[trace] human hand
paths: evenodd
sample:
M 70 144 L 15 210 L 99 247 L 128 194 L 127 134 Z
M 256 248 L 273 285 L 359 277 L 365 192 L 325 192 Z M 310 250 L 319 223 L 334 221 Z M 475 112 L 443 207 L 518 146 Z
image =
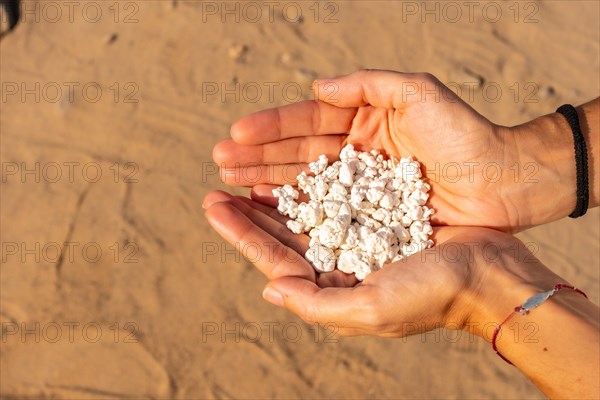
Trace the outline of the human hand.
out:
M 432 182 L 430 204 L 437 211 L 431 221 L 435 225 L 482 226 L 512 232 L 562 217 L 571 212 L 575 204 L 575 182 L 571 138 L 564 132 L 567 127 L 561 116 L 550 116 L 542 121 L 534 121 L 525 127 L 506 128 L 489 122 L 430 74 L 409 74 L 386 71 L 360 71 L 344 77 L 316 81 L 313 87 L 317 101 L 307 101 L 255 113 L 240 120 L 231 127 L 231 138 L 216 145 L 213 154 L 214 161 L 221 166 L 221 178 L 229 185 L 254 186 L 254 198 L 260 201 L 270 201 L 272 184 L 295 183 L 295 176 L 320 154 L 326 154 L 330 160 L 335 160 L 344 144 L 351 143 L 361 150 L 378 148 L 395 157 L 413 155 L 426 166 L 425 174 Z
M 363 334 L 398 337 L 442 327 L 465 329 L 473 320 L 491 319 L 487 309 L 480 309 L 477 304 L 484 294 L 480 292 L 484 281 L 491 275 L 500 275 L 492 268 L 506 268 L 505 264 L 515 269 L 509 258 L 518 255 L 531 263 L 526 265 L 530 274 L 540 265 L 523 244 L 513 237 L 493 230 L 480 228 L 442 227 L 436 228 L 433 236 L 437 246 L 387 266 L 368 276 L 361 284 L 351 275 L 339 271 L 317 274 L 303 256 L 308 248 L 309 236 L 304 234 L 292 234 L 284 223 L 289 219 L 283 216 L 274 208 L 241 196 L 233 196 L 217 190 L 209 194 L 204 201 L 208 221 L 219 234 L 244 254 L 251 253 L 249 257 L 256 267 L 265 274 L 270 281 L 263 293 L 266 299 L 295 313 L 309 323 L 334 324 L 342 335 Z M 493 259 L 493 263 L 484 260 L 485 251 Z M 503 278 L 505 284 L 514 277 L 509 274 Z M 497 284 L 501 284 L 502 279 L 494 277 Z M 557 277 L 547 270 L 552 278 Z
M 391 156 L 399 157 L 411 154 L 427 166 L 451 163 L 462 166 L 466 160 L 480 167 L 492 160 L 501 160 L 504 152 L 504 140 L 495 126 L 472 109 L 432 76 L 425 74 L 404 74 L 382 71 L 361 71 L 345 77 L 317 82 L 314 89 L 318 102 L 311 101 L 259 112 L 237 122 L 231 129 L 232 139 L 219 143 L 213 152 L 215 161 L 227 167 L 221 172 L 225 182 L 230 184 L 253 185 L 257 183 L 283 184 L 294 178 L 299 169 L 322 153 L 335 160 L 341 148 L 347 143 L 352 143 L 361 150 L 373 148 L 383 149 Z M 480 170 L 470 176 L 462 176 L 458 179 L 442 179 L 433 183 L 429 202 L 437 212 L 432 220 L 435 225 L 469 225 L 510 227 L 512 216 L 502 197 L 501 188 L 485 181 Z M 256 187 L 255 192 L 267 197 L 270 187 Z M 236 173 L 227 172 L 227 168 L 237 162 L 242 169 Z M 265 167 L 258 173 L 257 164 L 275 164 L 268 173 Z M 298 168 L 289 169 L 289 163 L 297 163 Z M 422 89 L 435 92 L 426 97 Z M 416 94 L 407 94 L 409 87 Z

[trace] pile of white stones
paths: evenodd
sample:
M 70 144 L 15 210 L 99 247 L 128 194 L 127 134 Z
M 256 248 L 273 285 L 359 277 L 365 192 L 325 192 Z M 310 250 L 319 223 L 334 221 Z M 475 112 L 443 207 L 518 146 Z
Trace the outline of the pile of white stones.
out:
M 286 225 L 294 233 L 308 233 L 311 239 L 309 248 L 305 256 L 318 272 L 330 272 L 337 268 L 346 273 L 353 273 L 360 282 L 369 274 L 380 269 L 386 264 L 400 260 L 433 245 L 433 241 L 429 239 L 432 229 L 429 220 L 434 211 L 426 206 L 430 185 L 422 180 L 420 163 L 410 157 L 402 158 L 398 161 L 385 158 L 379 151 L 363 152 L 356 151 L 350 143 L 342 149 L 339 156 L 340 160 L 329 165 L 327 157 L 323 155 L 309 165 L 312 176 L 303 172 L 297 177 L 298 188 L 310 197 L 310 201 L 298 203 L 299 192 L 289 185 L 273 189 L 273 195 L 278 198 L 278 212 L 291 218 Z

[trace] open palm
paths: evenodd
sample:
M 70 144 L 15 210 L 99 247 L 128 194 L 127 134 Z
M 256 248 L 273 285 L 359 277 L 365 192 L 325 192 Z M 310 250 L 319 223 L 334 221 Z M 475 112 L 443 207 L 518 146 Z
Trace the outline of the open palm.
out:
M 500 175 L 502 166 L 509 166 L 516 162 L 505 148 L 505 131 L 484 118 L 431 75 L 427 74 L 408 74 L 384 71 L 360 71 L 341 78 L 317 81 L 313 87 L 317 99 L 259 112 L 241 119 L 231 129 L 231 138 L 218 144 L 213 151 L 214 160 L 221 166 L 221 178 L 228 184 L 254 187 L 254 198 L 272 205 L 274 200 L 270 196 L 271 185 L 294 184 L 296 175 L 321 154 L 327 154 L 330 160 L 335 160 L 344 144 L 351 143 L 360 150 L 379 149 L 394 157 L 413 155 L 426 166 L 424 172 L 432 184 L 430 202 L 436 213 L 432 221 L 436 225 L 486 226 L 508 231 L 516 225 L 516 212 L 508 197 L 503 195 L 504 185 Z
M 482 254 L 489 243 L 493 243 L 496 249 L 511 248 L 530 254 L 520 241 L 511 236 L 491 229 L 459 227 L 438 227 L 434 233 L 437 246 L 386 266 L 359 283 L 354 276 L 336 270 L 318 275 L 302 255 L 308 247 L 309 236 L 290 232 L 285 225 L 287 218 L 279 214 L 276 209 L 243 197 L 232 196 L 220 190 L 208 194 L 204 201 L 208 221 L 222 237 L 244 253 L 246 246 L 255 249 L 249 259 L 269 280 L 266 291 L 271 290 L 282 295 L 280 304 L 310 323 L 332 326 L 342 335 L 368 334 L 391 337 L 400 337 L 444 326 L 461 330 L 475 309 L 472 301 L 467 300 L 480 286 L 484 276 L 497 268 L 506 268 L 516 263 L 510 259 L 510 252 L 498 251 L 498 257 L 508 259 L 501 262 L 497 259 L 490 263 Z M 534 269 L 538 264 L 528 264 L 527 269 Z

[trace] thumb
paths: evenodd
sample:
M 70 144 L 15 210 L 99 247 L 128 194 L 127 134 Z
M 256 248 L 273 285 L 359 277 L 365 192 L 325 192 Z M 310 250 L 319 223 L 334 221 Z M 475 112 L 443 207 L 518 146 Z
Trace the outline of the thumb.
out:
M 377 288 L 369 285 L 360 285 L 348 288 L 333 287 L 321 288 L 311 281 L 296 277 L 283 277 L 271 281 L 265 288 L 263 295 L 265 299 L 277 305 L 282 306 L 294 313 L 308 323 L 325 325 L 334 324 L 341 328 L 355 328 L 361 331 L 375 331 L 380 322 L 381 313 L 378 309 Z
M 368 105 L 384 108 L 399 109 L 410 103 L 425 100 L 425 95 L 438 98 L 445 87 L 434 77 L 430 74 L 424 73 L 405 73 L 383 70 L 361 70 L 345 76 L 334 78 L 318 79 L 313 84 L 313 91 L 316 99 L 341 107 L 358 107 Z

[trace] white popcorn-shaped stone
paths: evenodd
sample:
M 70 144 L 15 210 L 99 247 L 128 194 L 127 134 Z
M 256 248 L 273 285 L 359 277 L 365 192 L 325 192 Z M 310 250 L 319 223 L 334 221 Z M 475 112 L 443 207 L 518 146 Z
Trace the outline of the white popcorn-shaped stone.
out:
M 419 242 L 424 242 L 428 240 L 428 236 L 433 232 L 431 226 L 429 222 L 416 221 L 411 224 L 409 230 L 410 234 L 414 241 Z
M 373 258 L 374 265 L 371 272 L 373 272 L 382 268 L 385 264 L 389 263 L 390 258 L 388 254 L 382 254 L 384 253 L 376 255 L 375 255 L 371 258 Z
M 323 173 L 323 175 L 329 183 L 337 180 L 339 178 L 339 174 L 341 165 L 341 162 L 337 161 L 331 165 L 327 167 Z
M 356 262 L 354 260 L 355 255 L 353 251 L 349 250 L 350 251 L 342 251 L 338 258 L 338 264 L 337 266 L 340 271 L 350 274 L 354 272 Z
M 299 196 L 299 192 L 296 190 L 290 185 L 284 185 L 284 186 L 273 189 L 272 192 L 274 197 L 283 198 L 288 198 L 297 199 Z
M 413 221 L 408 215 L 404 215 L 404 217 L 403 215 L 400 221 L 401 223 L 404 227 L 409 227 L 412 223 Z
M 380 200 L 379 201 L 379 205 L 385 209 L 390 210 L 394 209 L 392 208 L 397 205 L 399 201 L 397 197 L 394 193 L 387 190 L 386 189 Z
M 315 244 L 310 246 L 305 255 L 305 257 L 314 267 L 318 272 L 330 272 L 334 270 L 336 265 L 336 258 L 334 252 L 330 249 L 326 247 L 319 244 Z
M 405 213 L 401 210 L 398 208 L 391 210 L 392 214 L 392 220 L 395 221 L 400 221 L 400 220 Z
M 414 236 L 421 232 L 423 229 L 423 222 L 421 221 L 414 221 L 410 226 L 409 231 L 412 237 L 413 236 Z
M 377 176 L 378 175 L 378 171 L 376 168 L 372 167 L 367 167 L 363 172 L 363 176 L 369 178 L 373 178 Z
M 279 208 L 283 209 L 282 213 L 289 215 L 291 219 L 292 218 L 296 218 L 298 214 L 299 210 L 299 205 L 295 200 L 290 198 L 284 199 L 280 198 L 278 205 L 278 209 Z
M 356 164 L 352 164 L 345 162 L 343 162 L 340 168 L 339 173 L 339 182 L 343 184 L 344 186 L 349 187 L 354 183 L 354 179 L 355 167 L 352 167 Z
M 340 159 L 342 162 L 356 160 L 358 157 L 357 153 L 354 149 L 354 146 L 351 144 L 347 144 L 340 152 Z
M 387 210 L 383 208 L 378 208 L 380 209 L 375 209 L 375 210 L 371 215 L 372 218 L 378 221 L 382 222 L 386 225 L 387 225 L 391 222 L 391 218 L 392 216 L 391 211 Z
M 434 214 L 434 210 L 427 207 L 428 206 L 423 206 L 423 211 L 424 209 L 422 220 L 429 220 L 432 215 Z
M 338 249 L 340 245 L 341 245 L 345 235 L 345 231 L 340 230 L 339 227 L 332 224 L 323 224 L 319 232 L 319 241 L 322 245 L 331 249 Z
M 310 200 L 309 203 L 303 203 L 299 204 L 299 211 L 298 218 L 302 221 L 307 225 L 311 227 L 315 227 L 321 224 L 323 220 L 323 213 L 324 215 L 322 204 L 314 200 Z
M 411 204 L 424 205 L 429 197 L 427 192 L 422 189 L 416 189 L 408 196 L 408 200 Z
M 352 210 L 349 204 L 347 203 L 343 203 L 340 207 L 338 213 L 338 215 L 347 215 L 352 216 Z
M 367 214 L 363 213 L 359 213 L 356 218 L 357 222 L 362 225 L 369 228 L 374 229 L 379 229 L 382 225 L 382 224 L 374 219 L 370 218 Z
M 359 210 L 364 213 L 368 215 L 372 214 L 375 210 L 376 209 L 373 203 L 372 203 L 367 200 L 363 200 L 357 208 L 357 210 Z
M 399 164 L 395 170 L 397 178 L 399 175 L 406 182 L 413 182 L 420 178 L 421 174 L 420 165 L 416 162 L 412 160 L 409 156 L 408 158 L 402 158 Z
M 291 232 L 298 234 L 303 233 L 305 230 L 305 224 L 297 220 L 295 220 L 291 219 L 286 222 L 286 225 Z
M 320 155 L 317 161 L 309 163 L 309 169 L 312 173 L 316 175 L 320 174 L 327 168 L 328 164 L 328 158 L 324 155 Z
M 372 181 L 372 179 L 368 177 L 360 176 L 356 182 L 356 186 L 366 191 L 369 187 Z
M 325 213 L 326 214 L 328 218 L 333 218 L 338 215 L 340 207 L 341 207 L 342 203 L 341 201 L 331 200 L 327 200 L 323 202 L 323 206 Z
M 314 200 L 323 200 L 323 199 L 326 195 L 329 189 L 329 186 L 327 182 L 323 179 L 319 179 L 315 181 L 315 187 Z
M 340 246 L 341 249 L 346 250 L 350 250 L 357 247 L 360 239 L 357 232 L 356 228 L 352 225 L 350 225 L 346 231 L 345 234 L 344 238 L 341 245 Z
M 390 222 L 390 226 L 394 231 L 396 237 L 400 243 L 404 243 L 410 240 L 411 236 L 409 230 L 404 227 L 403 225 L 396 221 L 395 221 L 391 223 Z
M 386 258 L 393 243 L 394 239 L 393 231 L 389 228 L 385 227 L 382 227 L 375 232 L 369 235 L 366 239 L 366 250 L 368 254 L 385 254 Z
M 363 160 L 367 166 L 368 167 L 373 168 L 378 166 L 378 164 L 376 158 L 372 155 L 368 155 L 364 157 Z
M 372 180 L 369 185 L 369 188 L 367 189 L 366 196 L 367 200 L 374 204 L 378 203 L 385 193 L 385 182 L 378 180 Z
M 403 191 L 406 187 L 406 185 L 401 178 L 393 178 L 389 183 L 390 188 L 388 189 L 395 191 Z
M 349 273 L 354 273 L 357 279 L 361 281 L 365 279 L 367 275 L 371 273 L 373 269 L 372 263 L 370 262 L 365 254 L 359 251 L 351 251 L 343 251 L 340 255 L 338 261 L 338 267 L 342 272 Z
M 408 208 L 412 208 L 418 205 L 418 201 L 413 197 L 411 197 L 412 192 L 411 192 L 407 190 L 402 192 L 402 201 L 407 207 Z
M 289 185 L 284 186 L 279 188 L 274 189 L 272 192 L 275 197 L 278 198 L 278 206 L 277 208 L 279 212 L 292 218 L 296 218 L 298 215 L 298 205 L 295 200 L 298 198 L 299 194 L 294 188 Z
M 332 200 L 345 201 L 348 193 L 345 187 L 339 182 L 331 182 L 329 186 L 329 190 L 326 196 L 325 195 L 325 199 L 330 200 Z
M 363 242 L 373 233 L 373 230 L 370 228 L 365 226 L 359 225 L 357 226 L 356 226 L 359 239 Z
M 423 208 L 420 206 L 419 206 L 409 209 L 408 214 L 407 212 L 408 217 L 415 221 L 421 220 L 421 219 L 423 216 Z
M 314 185 L 315 178 L 311 176 L 308 176 L 304 171 L 299 175 L 297 176 L 298 186 L 298 188 L 302 190 L 305 193 L 307 193 L 307 188 Z
M 334 217 L 334 221 L 338 229 L 345 231 L 350 225 L 351 221 L 352 220 L 350 215 L 348 214 L 341 214 L 341 213 Z
M 379 179 L 385 182 L 386 185 L 392 181 L 395 177 L 393 170 L 389 170 L 384 167 L 379 172 Z
M 365 162 L 360 160 L 357 160 L 356 172 L 356 176 L 361 177 L 364 173 L 364 172 L 367 167 Z
M 351 188 L 350 201 L 356 208 L 358 206 L 357 205 L 361 204 L 365 196 L 367 190 L 363 190 L 361 187 L 355 186 Z

